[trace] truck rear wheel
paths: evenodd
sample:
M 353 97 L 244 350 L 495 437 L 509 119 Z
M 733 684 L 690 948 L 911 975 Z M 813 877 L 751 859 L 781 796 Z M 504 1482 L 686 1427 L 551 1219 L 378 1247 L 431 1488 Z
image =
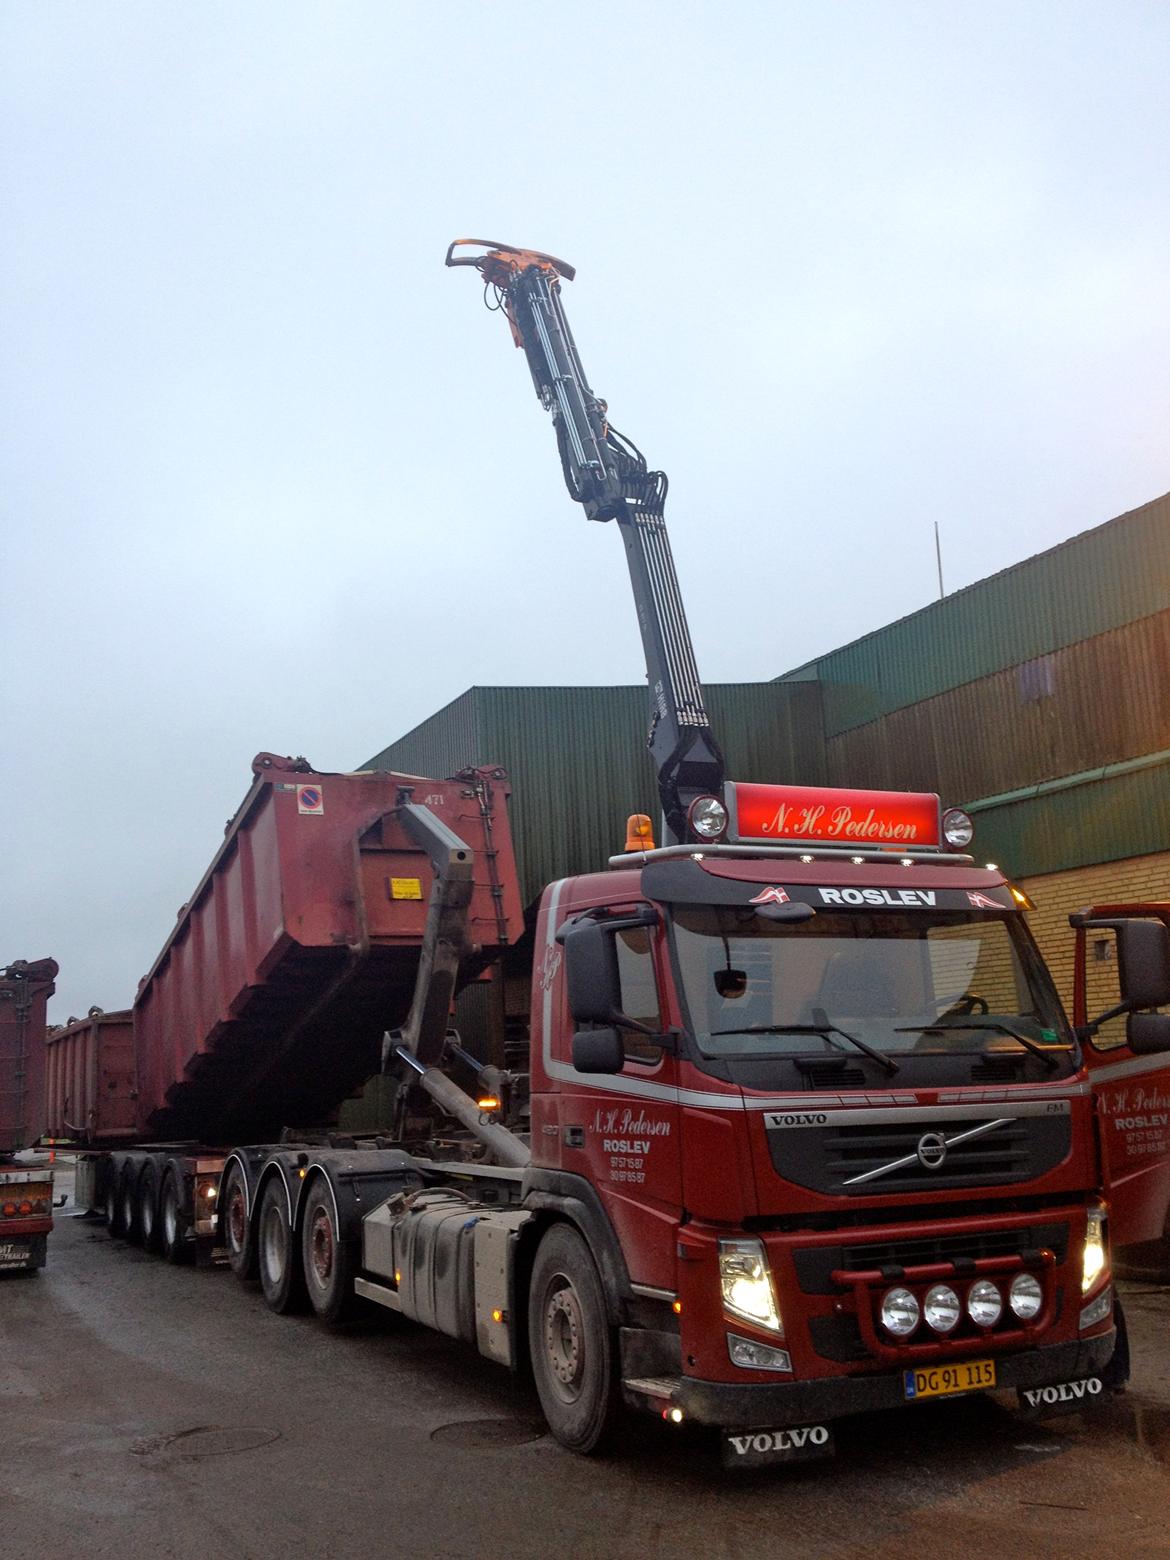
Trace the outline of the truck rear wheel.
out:
M 304 1298 L 304 1280 L 293 1233 L 288 1221 L 287 1200 L 283 1184 L 275 1175 L 266 1183 L 261 1198 L 257 1223 L 257 1249 L 259 1278 L 266 1303 L 275 1312 L 285 1314 L 299 1309 Z
M 170 1262 L 177 1265 L 187 1261 L 189 1254 L 184 1235 L 179 1187 L 173 1171 L 168 1170 L 164 1177 L 160 1202 L 160 1237 L 162 1254 Z
M 157 1252 L 160 1246 L 158 1208 L 158 1175 L 155 1165 L 148 1161 L 144 1168 L 138 1183 L 137 1212 L 137 1225 L 143 1245 L 149 1252 Z
M 247 1188 L 244 1172 L 238 1163 L 233 1162 L 229 1168 L 224 1182 L 220 1205 L 220 1218 L 222 1222 L 222 1236 L 228 1252 L 229 1265 L 238 1278 L 245 1281 L 254 1280 L 257 1276 L 256 1244 L 249 1216 Z
M 615 1356 L 600 1277 L 584 1239 L 568 1225 L 558 1224 L 545 1235 L 537 1251 L 530 1282 L 528 1320 L 530 1352 L 535 1381 L 543 1412 L 554 1437 L 569 1450 L 586 1455 L 602 1450 L 615 1418 L 620 1399 L 615 1380 Z
M 324 1177 L 319 1175 L 312 1185 L 306 1202 L 302 1230 L 302 1254 L 305 1283 L 310 1303 L 317 1316 L 331 1325 L 339 1325 L 350 1319 L 356 1306 L 352 1283 L 352 1256 L 349 1244 L 338 1226 L 338 1217 L 330 1187 Z

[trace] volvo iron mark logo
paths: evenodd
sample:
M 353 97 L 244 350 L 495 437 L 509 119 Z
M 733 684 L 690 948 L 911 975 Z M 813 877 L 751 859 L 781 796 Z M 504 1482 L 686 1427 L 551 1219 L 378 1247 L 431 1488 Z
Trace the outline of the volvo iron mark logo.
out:
M 919 1162 L 927 1170 L 937 1170 L 942 1167 L 947 1155 L 947 1141 L 943 1133 L 931 1132 L 923 1135 L 919 1140 L 916 1151 Z

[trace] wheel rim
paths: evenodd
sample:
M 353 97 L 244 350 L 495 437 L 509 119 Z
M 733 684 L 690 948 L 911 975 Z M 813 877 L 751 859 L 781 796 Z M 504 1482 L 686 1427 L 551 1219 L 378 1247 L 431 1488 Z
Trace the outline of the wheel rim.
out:
M 313 1277 L 321 1288 L 327 1288 L 333 1275 L 335 1246 L 332 1227 L 328 1212 L 324 1207 L 320 1207 L 314 1213 L 310 1234 L 310 1265 Z
M 152 1185 L 147 1183 L 143 1191 L 140 1215 L 140 1223 L 144 1235 L 148 1240 L 153 1232 L 154 1202 Z
M 230 1246 L 238 1252 L 243 1249 L 246 1239 L 246 1211 L 244 1190 L 238 1178 L 233 1176 L 228 1197 L 227 1225 Z
M 278 1208 L 269 1206 L 264 1221 L 263 1248 L 265 1270 L 272 1283 L 279 1283 L 283 1277 L 285 1266 L 285 1244 L 281 1218 Z
M 167 1244 L 172 1247 L 177 1244 L 178 1226 L 178 1219 L 176 1199 L 173 1187 L 168 1185 L 164 1198 L 164 1208 L 163 1212 L 164 1226 L 164 1234 Z
M 566 1403 L 574 1402 L 580 1395 L 585 1366 L 584 1323 L 579 1299 L 570 1281 L 563 1275 L 556 1275 L 549 1285 L 545 1308 L 545 1349 L 554 1391 Z
M 134 1192 L 132 1186 L 127 1185 L 123 1191 L 122 1206 L 122 1216 L 123 1224 L 126 1229 L 132 1229 L 134 1214 Z

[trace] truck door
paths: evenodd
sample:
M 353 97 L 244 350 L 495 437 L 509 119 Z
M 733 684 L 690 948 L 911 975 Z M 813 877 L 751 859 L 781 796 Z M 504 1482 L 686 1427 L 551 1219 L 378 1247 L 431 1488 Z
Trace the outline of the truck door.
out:
M 1126 1021 L 1123 1016 L 1108 1020 L 1085 1047 L 1085 1058 L 1096 1106 L 1112 1244 L 1119 1247 L 1158 1240 L 1170 1231 L 1170 1053 L 1134 1054 L 1126 1040 Z M 1074 972 L 1074 1023 L 1083 1024 L 1120 1003 L 1116 938 L 1110 927 L 1092 923 L 1114 918 L 1153 915 L 1170 925 L 1170 907 L 1105 906 L 1084 913 L 1085 924 L 1077 924 Z
M 681 1181 L 677 1057 L 637 1032 L 624 1030 L 625 1063 L 620 1074 L 609 1076 L 579 1074 L 569 1066 L 562 1075 L 562 1120 L 567 1124 L 566 1142 L 579 1144 L 578 1154 L 565 1153 L 562 1162 L 569 1169 L 574 1159 L 596 1188 L 621 1242 L 632 1282 L 672 1292 L 675 1287 L 675 1242 L 681 1207 Z M 616 934 L 623 1012 L 657 1033 L 663 1030 L 661 960 L 664 956 L 661 927 L 632 927 Z M 644 907 L 612 906 L 616 917 Z

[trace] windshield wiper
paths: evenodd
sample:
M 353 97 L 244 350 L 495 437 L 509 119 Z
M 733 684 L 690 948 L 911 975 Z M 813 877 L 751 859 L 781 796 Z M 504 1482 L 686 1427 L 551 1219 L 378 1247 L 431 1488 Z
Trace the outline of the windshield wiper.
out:
M 814 1017 L 819 1017 L 819 1021 L 808 1024 L 751 1025 L 711 1032 L 712 1037 L 739 1034 L 817 1034 L 827 1037 L 837 1034 L 876 1061 L 890 1073 L 898 1071 L 898 1064 L 887 1055 L 855 1036 L 841 1029 L 829 1020 L 821 1009 L 813 1009 Z
M 1038 1044 L 1017 1025 L 1005 1018 L 982 1015 L 968 1015 L 954 1020 L 940 1019 L 928 1024 L 905 1026 L 894 1031 L 899 1033 L 906 1032 L 935 1033 L 951 1029 L 995 1029 L 1015 1039 L 1030 1052 L 1040 1058 L 1050 1071 L 1060 1065 L 1052 1050 Z

